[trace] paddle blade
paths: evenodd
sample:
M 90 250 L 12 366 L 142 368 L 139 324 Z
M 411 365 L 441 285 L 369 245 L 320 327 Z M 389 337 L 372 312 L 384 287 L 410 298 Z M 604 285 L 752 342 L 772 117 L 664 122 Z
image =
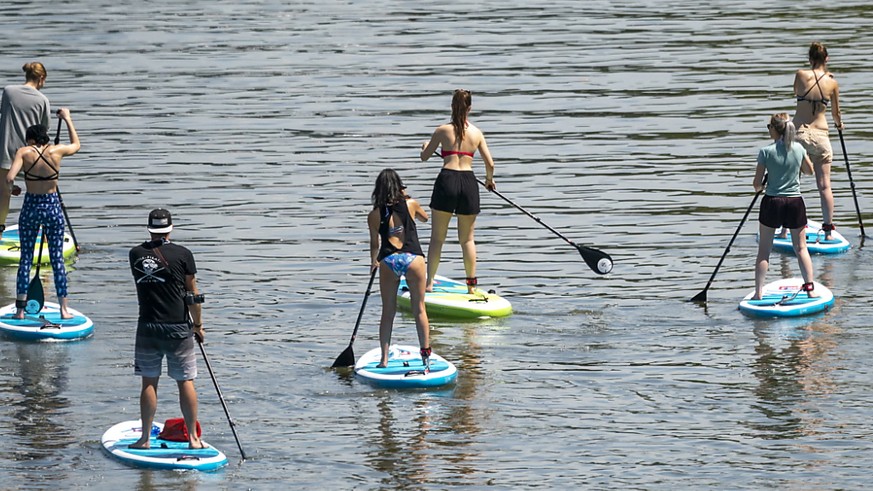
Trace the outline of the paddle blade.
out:
M 574 244 L 582 257 L 591 270 L 598 274 L 604 275 L 610 273 L 613 268 L 613 260 L 609 255 L 599 250 L 575 244 Z
M 332 368 L 342 368 L 349 367 L 355 365 L 355 357 L 353 351 L 352 344 L 350 344 L 337 358 L 331 367 Z
M 688 301 L 692 302 L 705 303 L 707 300 L 707 290 L 704 289 Z
M 44 293 L 41 281 L 37 274 L 31 281 L 28 288 L 26 300 L 25 312 L 29 314 L 35 314 L 41 311 L 44 305 Z

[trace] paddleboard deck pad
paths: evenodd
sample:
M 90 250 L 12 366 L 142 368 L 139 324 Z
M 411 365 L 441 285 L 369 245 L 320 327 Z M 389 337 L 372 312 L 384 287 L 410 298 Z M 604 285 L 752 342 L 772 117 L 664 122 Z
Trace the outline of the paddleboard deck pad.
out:
M 836 230 L 832 231 L 832 236 L 831 240 L 825 240 L 825 233 L 821 228 L 821 224 L 817 222 L 809 220 L 805 229 L 807 248 L 811 254 L 836 254 L 845 252 L 851 247 L 850 243 Z M 783 252 L 794 253 L 790 230 L 787 234 L 787 238 L 779 238 L 782 228 L 776 230 L 777 237 L 774 237 L 773 248 L 778 251 Z
M 393 345 L 389 347 L 389 355 L 387 367 L 382 368 L 378 367 L 381 357 L 381 348 L 376 348 L 369 351 L 358 360 L 354 368 L 356 375 L 365 381 L 374 385 L 385 388 L 427 388 L 438 387 L 454 383 L 457 377 L 457 369 L 453 364 L 433 352 L 429 360 L 429 368 L 425 369 L 418 347 Z
M 475 289 L 473 294 L 469 294 L 465 283 L 453 280 L 443 276 L 437 275 L 434 280 L 433 292 L 425 293 L 425 306 L 428 316 L 437 316 L 474 319 L 481 318 L 492 318 L 509 316 L 513 311 L 509 301 L 492 292 Z M 402 277 L 397 292 L 398 306 L 407 311 L 411 310 L 411 299 L 405 277 Z
M 14 302 L 0 309 L 0 333 L 10 338 L 29 341 L 70 341 L 85 338 L 91 335 L 94 329 L 93 322 L 86 316 L 73 308 L 68 309 L 73 318 L 69 319 L 61 319 L 60 312 L 60 307 L 57 303 L 45 302 L 43 309 L 38 314 L 26 314 L 24 319 L 15 319 L 16 308 Z
M 745 314 L 758 317 L 792 317 L 809 315 L 829 310 L 835 303 L 834 295 L 828 288 L 818 282 L 814 282 L 814 292 L 820 297 L 810 298 L 807 292 L 802 291 L 803 278 L 791 278 L 775 281 L 764 286 L 762 300 L 752 300 L 754 290 L 746 296 L 739 304 L 739 309 Z
M 0 265 L 18 265 L 20 261 L 20 251 L 21 245 L 18 230 L 18 225 L 11 225 L 0 235 Z M 65 231 L 62 250 L 65 261 L 70 260 L 75 253 L 75 246 L 71 236 Z M 50 264 L 50 257 L 47 243 L 43 248 L 41 258 L 43 264 Z M 34 264 L 36 264 L 38 258 L 41 239 L 41 235 L 37 237 L 34 249 Z
M 133 420 L 116 424 L 107 430 L 101 438 L 102 448 L 112 456 L 125 463 L 133 466 L 162 469 L 189 469 L 205 471 L 215 470 L 227 464 L 227 459 L 225 454 L 204 442 L 207 448 L 199 449 L 188 449 L 188 441 L 182 442 L 165 440 L 156 438 L 163 427 L 163 423 L 154 423 L 151 429 L 150 449 L 133 449 L 128 446 L 136 442 L 142 434 L 142 426 L 140 420 Z

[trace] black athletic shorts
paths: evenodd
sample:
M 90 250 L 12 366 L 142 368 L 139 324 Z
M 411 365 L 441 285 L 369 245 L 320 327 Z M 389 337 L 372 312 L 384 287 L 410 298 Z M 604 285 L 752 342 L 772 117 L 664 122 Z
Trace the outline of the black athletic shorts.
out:
M 775 228 L 784 227 L 790 229 L 795 229 L 803 227 L 807 224 L 807 218 L 805 204 L 802 197 L 774 197 L 765 195 L 762 201 L 759 212 L 759 222 L 768 227 Z
M 446 169 L 442 169 L 439 174 L 434 185 L 430 203 L 432 209 L 460 215 L 478 215 L 480 211 L 480 201 L 478 185 L 473 171 L 461 171 Z

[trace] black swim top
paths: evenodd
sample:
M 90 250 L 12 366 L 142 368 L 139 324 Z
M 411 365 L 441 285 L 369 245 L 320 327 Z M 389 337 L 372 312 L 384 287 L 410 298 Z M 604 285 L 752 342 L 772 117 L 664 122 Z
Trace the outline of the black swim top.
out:
M 815 78 L 814 85 L 809 87 L 809 89 L 802 95 L 797 97 L 797 102 L 807 102 L 812 103 L 815 109 L 815 104 L 820 103 L 823 105 L 823 109 L 826 109 L 830 101 L 829 98 L 825 98 L 821 87 L 819 82 L 828 72 L 823 72 L 821 76 L 815 76 L 815 72 L 813 69 L 813 74 Z M 811 99 L 806 97 L 809 93 L 814 87 L 818 87 L 822 99 Z
M 419 241 L 416 226 L 413 218 L 410 214 L 406 202 L 401 202 L 393 205 L 383 206 L 379 209 L 381 218 L 380 222 L 379 231 L 381 242 L 381 246 L 377 259 L 380 261 L 386 257 L 397 252 L 405 252 L 417 255 L 424 256 Z M 400 248 L 393 246 L 388 239 L 392 236 L 398 233 L 397 229 L 402 226 L 404 234 L 404 242 Z M 389 222 L 392 215 L 394 216 L 394 221 L 395 227 L 390 227 Z
M 28 169 L 24 171 L 25 181 L 48 181 L 57 180 L 59 177 L 58 169 L 44 157 L 43 152 L 48 148 L 47 146 L 41 151 L 35 146 L 32 147 L 38 152 L 39 156 Z M 35 174 L 30 173 L 34 168 L 41 158 L 52 170 L 54 173 L 47 176 L 42 176 Z

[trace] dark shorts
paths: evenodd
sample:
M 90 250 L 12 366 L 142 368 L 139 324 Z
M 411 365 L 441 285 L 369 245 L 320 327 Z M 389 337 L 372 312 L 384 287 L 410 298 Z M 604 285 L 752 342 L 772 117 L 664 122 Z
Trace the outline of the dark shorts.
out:
M 193 333 L 187 323 L 181 324 L 172 324 L 150 323 L 142 322 L 138 324 L 135 346 L 134 370 L 136 375 L 153 378 L 159 377 L 162 371 L 163 357 L 167 356 L 168 375 L 176 381 L 193 380 L 197 375 Z
M 446 169 L 442 169 L 439 174 L 434 185 L 430 203 L 430 209 L 461 215 L 478 215 L 480 211 L 480 202 L 478 185 L 473 171 L 461 171 Z
M 765 195 L 762 201 L 759 212 L 759 222 L 768 227 L 775 228 L 784 227 L 790 229 L 795 229 L 803 227 L 807 224 L 807 218 L 805 204 L 802 197 L 774 197 Z

